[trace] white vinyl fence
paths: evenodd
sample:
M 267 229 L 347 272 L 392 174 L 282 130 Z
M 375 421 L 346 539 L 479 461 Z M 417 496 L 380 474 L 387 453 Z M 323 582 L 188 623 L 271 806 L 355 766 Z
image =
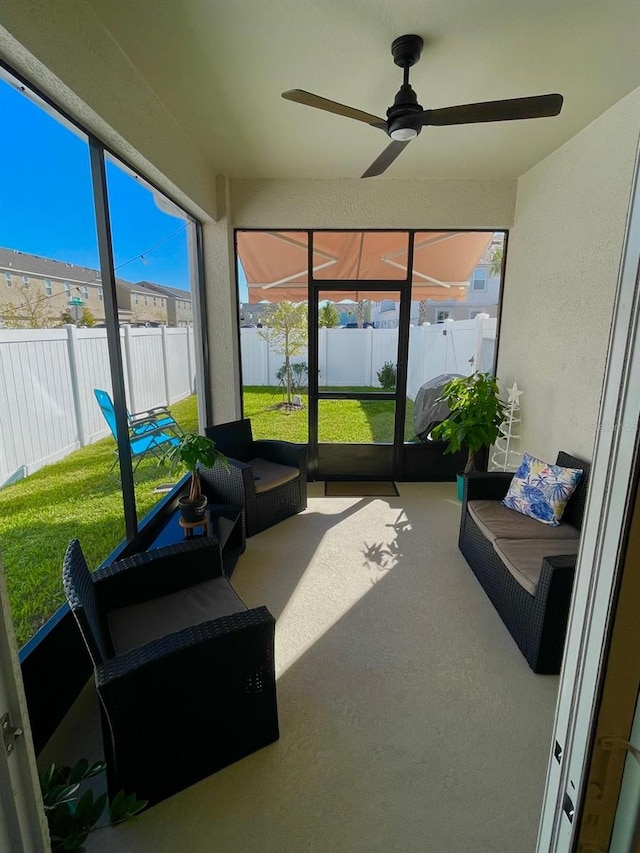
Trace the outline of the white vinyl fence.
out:
M 109 430 L 95 399 L 93 388 L 100 388 L 112 394 L 105 329 L 79 329 L 70 325 L 60 329 L 30 330 L 0 330 L 0 487 L 28 475 L 44 465 L 56 461 L 76 449 L 109 435 Z M 156 406 L 169 405 L 195 392 L 195 366 L 193 330 L 185 328 L 138 328 L 124 327 L 120 330 L 128 408 L 133 413 Z
M 475 370 L 492 371 L 496 332 L 496 319 L 485 315 L 472 320 L 458 321 L 446 321 L 442 324 L 411 327 L 410 335 L 407 395 L 414 400 L 420 387 L 431 378 L 448 372 L 468 375 Z M 397 364 L 398 329 L 374 329 L 320 328 L 319 333 L 319 386 L 355 386 L 378 387 L 377 373 L 386 361 Z M 283 354 L 269 346 L 256 328 L 241 329 L 241 342 L 243 381 L 248 386 L 278 385 L 276 374 L 284 362 Z M 306 352 L 292 359 L 293 363 L 309 362 Z

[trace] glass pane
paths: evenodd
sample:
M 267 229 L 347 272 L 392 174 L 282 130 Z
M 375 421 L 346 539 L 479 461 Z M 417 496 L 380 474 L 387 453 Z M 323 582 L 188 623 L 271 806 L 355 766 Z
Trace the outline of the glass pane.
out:
M 393 443 L 394 430 L 395 402 L 391 400 L 331 400 L 319 399 L 318 404 L 318 439 L 320 443 Z
M 398 345 L 399 294 L 389 291 L 390 298 L 379 301 L 364 299 L 358 302 L 343 298 L 344 293 L 326 290 L 319 293 L 318 309 L 319 385 L 321 391 L 337 390 L 370 391 L 395 391 Z
M 339 232 L 316 231 L 313 234 L 313 277 L 317 280 L 349 280 L 367 281 L 405 280 L 408 276 L 408 232 L 379 232 L 375 231 L 359 232 Z
M 308 439 L 308 365 L 307 232 L 237 232 L 240 331 L 242 362 L 244 415 L 251 419 L 254 439 L 280 439 L 305 443 Z
M 106 165 L 123 359 L 126 381 L 130 443 L 133 460 L 136 506 L 139 524 L 170 485 L 186 472 L 162 466 L 161 459 L 182 432 L 198 432 L 198 411 L 195 384 L 195 363 L 192 289 L 195 279 L 195 224 L 181 209 L 114 158 L 109 158 Z
M 500 295 L 504 232 L 426 232 L 416 235 L 416 269 L 444 275 L 468 275 L 463 283 L 450 282 L 447 298 L 442 298 L 448 289 L 440 287 L 424 300 L 418 297 L 425 295 L 424 286 L 416 282 L 419 276 L 414 273 L 413 297 L 412 301 L 407 390 L 408 399 L 414 402 L 412 420 L 407 410 L 405 440 L 419 440 L 430 431 L 430 427 L 447 415 L 435 402 L 444 383 L 453 375 L 469 375 L 475 370 L 486 372 L 493 370 L 498 306 Z M 453 257 L 453 248 L 461 253 L 461 257 Z M 482 289 L 473 286 L 477 282 L 482 282 Z
M 0 246 L 0 312 L 0 549 L 6 570 L 11 607 L 19 645 L 27 641 L 64 601 L 60 566 L 69 540 L 77 536 L 92 569 L 102 562 L 125 535 L 121 488 L 118 473 L 109 473 L 115 445 L 92 392 L 95 387 L 109 387 L 110 375 L 104 319 L 87 139 L 29 93 L 22 94 L 8 75 L 0 80 L 0 110 L 12 132 L 4 133 L 0 165 Z

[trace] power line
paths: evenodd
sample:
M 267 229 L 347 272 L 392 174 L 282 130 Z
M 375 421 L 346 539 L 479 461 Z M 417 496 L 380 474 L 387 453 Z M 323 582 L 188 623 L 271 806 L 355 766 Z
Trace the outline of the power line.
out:
M 114 272 L 119 270 L 137 260 L 144 260 L 146 256 L 186 229 L 188 223 L 184 223 L 180 228 L 165 237 L 145 251 L 114 267 Z M 64 295 L 66 291 L 61 291 L 63 292 L 47 294 L 39 297 L 32 302 L 26 302 L 13 307 L 17 310 L 26 307 L 34 307 L 44 302 L 49 299 L 58 297 Z M 81 292 L 81 287 L 91 284 L 101 278 L 101 271 L 97 271 L 94 277 L 75 285 L 70 285 L 70 291 L 72 289 Z

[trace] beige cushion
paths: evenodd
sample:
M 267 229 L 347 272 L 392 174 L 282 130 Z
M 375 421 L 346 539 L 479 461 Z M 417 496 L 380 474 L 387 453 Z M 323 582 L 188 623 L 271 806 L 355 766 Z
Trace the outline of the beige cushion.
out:
M 254 475 L 254 487 L 257 494 L 270 490 L 293 480 L 299 476 L 299 472 L 298 468 L 279 464 L 260 458 L 250 459 L 248 463 L 252 467 Z
M 493 542 L 497 539 L 527 539 L 562 540 L 579 539 L 580 534 L 577 529 L 565 522 L 561 522 L 558 526 L 546 524 L 508 508 L 497 500 L 473 500 L 468 503 L 469 513 L 487 539 Z
M 526 540 L 498 539 L 493 542 L 494 549 L 507 568 L 520 585 L 530 593 L 535 596 L 542 568 L 542 562 L 544 557 L 577 554 L 579 543 L 579 539 L 572 539 L 562 540 L 550 540 L 532 539 Z
M 238 612 L 247 610 L 246 606 L 239 597 L 229 582 L 223 578 L 215 578 L 178 591 L 172 594 L 149 600 L 140 604 L 120 608 L 109 613 L 108 620 L 111 636 L 116 654 L 122 654 L 131 649 L 180 630 Z

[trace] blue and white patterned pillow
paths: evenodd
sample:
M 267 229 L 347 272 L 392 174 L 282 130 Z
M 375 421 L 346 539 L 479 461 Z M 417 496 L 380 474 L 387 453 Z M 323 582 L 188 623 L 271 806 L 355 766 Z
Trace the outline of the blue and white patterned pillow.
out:
M 558 526 L 566 505 L 583 475 L 582 469 L 575 469 L 547 463 L 524 452 L 521 464 L 514 475 L 507 493 L 502 503 L 509 508 L 553 526 Z

